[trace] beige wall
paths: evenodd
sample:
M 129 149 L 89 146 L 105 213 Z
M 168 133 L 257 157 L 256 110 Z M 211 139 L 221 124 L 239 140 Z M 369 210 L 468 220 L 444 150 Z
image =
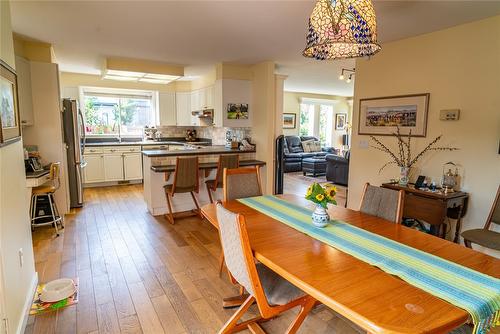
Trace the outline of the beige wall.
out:
M 283 129 L 283 135 L 298 135 L 299 131 L 300 104 L 301 98 L 310 98 L 315 99 L 330 100 L 335 102 L 333 105 L 333 110 L 334 114 L 339 113 L 347 113 L 349 122 L 352 118 L 352 101 L 350 104 L 351 99 L 345 97 L 330 95 L 295 92 L 284 92 L 284 113 L 296 113 L 296 129 Z M 341 136 L 347 132 L 345 130 L 333 130 L 332 139 L 332 143 L 334 147 L 341 147 Z M 335 122 L 335 116 L 332 121 Z M 333 128 L 334 129 L 334 124 L 332 124 Z
M 252 67 L 253 76 L 252 85 L 253 105 L 252 109 L 254 114 L 252 121 L 252 139 L 257 146 L 256 158 L 266 162 L 265 170 L 262 176 L 262 182 L 265 193 L 272 194 L 273 190 L 274 152 L 275 126 L 275 109 L 276 105 L 275 96 L 275 86 L 274 63 L 268 61 L 257 64 Z
M 463 180 L 462 188 L 471 194 L 468 212 L 464 220 L 463 230 L 483 227 L 500 180 L 500 155 L 498 151 L 500 135 L 500 16 L 491 18 L 412 38 L 384 44 L 381 52 L 369 60 L 358 60 L 356 66 L 355 96 L 353 130 L 358 128 L 358 106 L 360 98 L 430 92 L 430 100 L 426 138 L 416 139 L 414 152 L 436 136 L 443 134 L 442 144 L 460 147 L 460 152 L 435 152 L 420 161 L 413 172 L 412 181 L 418 174 L 427 175 L 439 183 L 443 163 L 453 161 L 461 165 Z M 363 142 L 368 141 L 368 136 L 353 135 L 349 182 L 349 207 L 358 209 L 363 183 L 369 182 L 377 185 L 399 175 L 396 167 L 388 168 L 379 176 L 378 170 L 387 159 L 383 153 L 370 148 L 361 148 Z M 461 109 L 460 121 L 439 121 L 439 110 L 454 108 Z M 390 138 L 383 137 L 383 142 L 390 142 Z
M 23 321 L 25 317 L 25 313 L 33 295 L 36 279 L 28 211 L 28 202 L 26 196 L 26 183 L 23 157 L 22 140 L 0 148 L 0 279 L 0 315 L 8 318 L 10 332 L 15 333 L 23 332 Z M 1 43 L 1 59 L 7 63 L 15 69 L 15 61 L 10 18 L 10 9 L 8 1 L 0 1 Z M 18 252 L 22 248 L 24 255 L 24 263 L 21 268 Z

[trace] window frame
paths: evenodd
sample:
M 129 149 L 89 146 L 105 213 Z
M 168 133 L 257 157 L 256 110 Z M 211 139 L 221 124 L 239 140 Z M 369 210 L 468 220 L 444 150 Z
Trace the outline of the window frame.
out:
M 81 107 L 84 115 L 85 113 L 83 109 L 85 106 L 85 96 L 103 96 L 119 98 L 146 98 L 151 99 L 151 121 L 153 125 L 157 125 L 159 122 L 159 95 L 158 91 L 150 90 L 128 89 L 106 87 L 86 86 L 79 86 L 79 99 L 80 109 Z M 141 137 L 142 139 L 143 134 L 136 135 L 128 134 L 122 134 L 121 129 L 122 126 L 121 121 L 118 127 L 118 133 L 110 134 L 92 134 L 86 133 L 86 138 L 136 138 Z M 152 124 L 146 124 L 143 126 L 150 125 Z

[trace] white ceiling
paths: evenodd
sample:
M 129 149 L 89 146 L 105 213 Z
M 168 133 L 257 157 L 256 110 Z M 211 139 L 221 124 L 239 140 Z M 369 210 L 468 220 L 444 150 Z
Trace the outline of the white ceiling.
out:
M 276 60 L 278 72 L 290 75 L 284 84 L 287 90 L 343 95 L 353 95 L 353 85 L 337 80 L 341 67 L 353 67 L 354 61 L 320 62 L 303 58 L 301 52 L 304 46 L 307 20 L 315 0 L 275 1 L 100 1 L 15 1 L 11 3 L 13 29 L 17 33 L 53 44 L 58 62 L 62 71 L 99 74 L 105 56 L 117 56 L 153 60 L 188 66 L 189 75 L 195 75 L 208 65 L 223 61 L 251 64 L 266 60 Z M 375 1 L 379 30 L 379 41 L 386 42 L 437 30 L 486 17 L 500 14 L 500 1 Z

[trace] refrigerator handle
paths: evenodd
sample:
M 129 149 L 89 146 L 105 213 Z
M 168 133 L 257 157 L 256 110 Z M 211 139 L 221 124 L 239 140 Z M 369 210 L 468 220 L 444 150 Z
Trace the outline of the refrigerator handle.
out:
M 86 136 L 84 119 L 83 115 L 80 109 L 78 109 L 78 113 L 81 120 L 81 134 L 83 142 L 82 150 L 81 154 L 83 155 L 85 151 L 86 141 Z
M 82 190 L 83 185 L 82 168 L 83 166 L 80 164 L 76 166 L 77 186 L 77 195 L 78 203 L 83 203 L 83 188 Z

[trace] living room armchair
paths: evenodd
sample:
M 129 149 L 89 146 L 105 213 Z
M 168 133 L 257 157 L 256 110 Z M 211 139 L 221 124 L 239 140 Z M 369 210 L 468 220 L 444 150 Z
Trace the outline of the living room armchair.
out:
M 350 152 L 346 151 L 343 156 L 332 154 L 327 154 L 326 157 L 327 164 L 326 171 L 326 179 L 334 184 L 348 187 L 349 164 Z

